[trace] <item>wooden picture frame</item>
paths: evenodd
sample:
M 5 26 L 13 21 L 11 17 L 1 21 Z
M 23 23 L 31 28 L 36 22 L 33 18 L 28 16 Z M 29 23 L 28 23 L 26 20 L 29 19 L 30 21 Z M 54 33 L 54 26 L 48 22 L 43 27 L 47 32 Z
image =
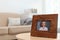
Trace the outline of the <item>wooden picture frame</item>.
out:
M 58 14 L 48 14 L 44 15 L 35 15 L 33 16 L 32 25 L 31 32 L 31 36 L 44 37 L 53 38 L 57 38 L 57 24 L 58 18 Z M 40 22 L 42 22 L 42 26 L 43 25 L 45 24 L 41 21 L 46 21 L 44 22 L 47 23 L 46 25 L 48 24 L 49 26 L 48 29 L 48 31 L 46 31 L 36 30 L 38 29 L 37 26 L 38 28 L 37 24 L 40 19 Z M 48 22 L 51 23 L 49 24 L 48 23 Z M 41 27 L 40 26 L 40 28 L 41 28 Z

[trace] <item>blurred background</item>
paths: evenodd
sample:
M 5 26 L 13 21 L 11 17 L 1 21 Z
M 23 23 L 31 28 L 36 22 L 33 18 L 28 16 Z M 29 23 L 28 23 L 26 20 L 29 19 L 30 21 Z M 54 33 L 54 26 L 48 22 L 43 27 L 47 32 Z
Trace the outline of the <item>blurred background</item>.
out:
M 59 33 L 60 31 L 59 32 L 60 28 L 60 0 L 0 0 L 0 12 L 3 13 L 1 12 L 6 13 L 16 13 L 24 15 L 24 17 L 28 17 L 27 16 L 32 18 L 33 15 L 42 14 L 58 14 L 58 21 L 57 25 L 58 23 L 57 29 Z

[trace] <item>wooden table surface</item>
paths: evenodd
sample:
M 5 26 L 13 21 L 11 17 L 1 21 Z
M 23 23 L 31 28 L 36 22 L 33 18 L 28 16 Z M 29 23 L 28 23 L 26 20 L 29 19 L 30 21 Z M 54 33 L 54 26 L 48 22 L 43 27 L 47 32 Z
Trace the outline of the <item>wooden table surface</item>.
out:
M 52 38 L 48 38 L 40 37 L 36 37 L 30 36 L 30 33 L 22 33 L 15 36 L 18 38 L 16 39 L 21 40 L 60 40 L 60 35 L 59 32 L 56 39 Z

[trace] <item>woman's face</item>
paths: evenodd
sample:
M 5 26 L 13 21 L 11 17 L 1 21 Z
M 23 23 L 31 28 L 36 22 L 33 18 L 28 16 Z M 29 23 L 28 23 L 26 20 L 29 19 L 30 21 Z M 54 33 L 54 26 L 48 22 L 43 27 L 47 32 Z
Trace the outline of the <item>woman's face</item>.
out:
M 46 26 L 46 22 L 44 20 L 42 23 L 43 28 L 44 27 Z

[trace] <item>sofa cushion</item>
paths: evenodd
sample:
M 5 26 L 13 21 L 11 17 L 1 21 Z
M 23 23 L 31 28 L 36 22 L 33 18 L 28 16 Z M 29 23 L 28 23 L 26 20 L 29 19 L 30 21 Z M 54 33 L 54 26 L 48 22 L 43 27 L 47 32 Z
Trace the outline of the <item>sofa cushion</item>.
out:
M 8 24 L 8 17 L 11 17 L 16 18 L 20 17 L 20 15 L 16 13 L 0 13 L 0 24 L 1 28 L 2 26 L 6 27 L 4 26 L 9 27 L 7 26 Z
M 9 25 L 9 28 L 8 33 L 11 34 L 15 34 L 25 32 L 30 32 L 31 30 L 31 25 L 25 25 L 21 26 L 12 26 L 10 27 Z
M 0 27 L 0 35 L 4 34 L 8 34 L 8 27 Z

